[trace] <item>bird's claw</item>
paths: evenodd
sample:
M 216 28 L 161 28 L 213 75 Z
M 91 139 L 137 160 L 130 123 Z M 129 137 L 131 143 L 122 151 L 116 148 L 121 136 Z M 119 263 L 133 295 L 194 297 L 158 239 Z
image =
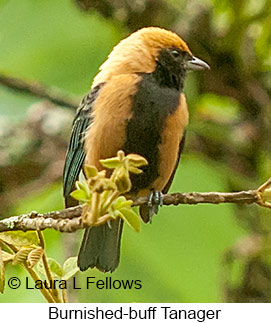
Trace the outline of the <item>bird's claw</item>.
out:
M 108 221 L 107 219 L 107 224 L 110 229 L 112 229 L 111 222 L 110 218 Z
M 158 213 L 159 206 L 162 206 L 163 204 L 163 195 L 161 191 L 156 191 L 152 190 L 149 195 L 148 200 L 147 207 L 148 205 L 149 211 L 149 221 L 152 222 L 152 219 L 153 215 Z

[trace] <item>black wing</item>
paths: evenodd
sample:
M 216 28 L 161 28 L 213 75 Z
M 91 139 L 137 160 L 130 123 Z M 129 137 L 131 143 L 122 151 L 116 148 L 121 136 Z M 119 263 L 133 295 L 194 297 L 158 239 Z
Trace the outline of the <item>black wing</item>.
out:
M 73 124 L 71 136 L 69 146 L 67 151 L 63 174 L 63 193 L 65 200 L 66 207 L 71 206 L 69 200 L 69 193 L 73 190 L 74 184 L 77 179 L 82 168 L 83 163 L 85 158 L 84 143 L 84 135 L 86 130 L 91 123 L 91 114 L 93 103 L 95 100 L 102 85 L 102 83 L 94 88 L 85 96 L 81 102 L 76 114 Z

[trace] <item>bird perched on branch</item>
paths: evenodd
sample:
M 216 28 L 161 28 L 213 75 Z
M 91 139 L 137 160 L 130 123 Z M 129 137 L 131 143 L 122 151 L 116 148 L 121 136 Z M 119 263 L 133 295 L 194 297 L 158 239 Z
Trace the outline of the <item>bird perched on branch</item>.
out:
M 77 111 L 74 121 L 64 169 L 64 194 L 67 207 L 77 204 L 69 195 L 72 190 L 82 168 L 85 163 L 96 166 L 99 170 L 103 169 L 98 160 L 116 156 L 118 151 L 122 150 L 126 153 L 136 153 L 146 158 L 149 164 L 144 169 L 143 174 L 131 174 L 132 188 L 130 194 L 134 196 L 149 196 L 149 204 L 140 208 L 140 213 L 143 220 L 148 222 L 161 204 L 162 193 L 167 193 L 172 182 L 184 144 L 185 130 L 188 123 L 188 112 L 185 97 L 183 93 L 184 81 L 188 70 L 199 70 L 209 68 L 208 64 L 192 55 L 186 43 L 176 34 L 170 31 L 155 27 L 150 27 L 139 30 L 120 42 L 112 51 L 105 62 L 101 66 L 97 75 L 94 79 L 91 91 L 84 97 Z M 120 218 L 112 222 L 110 226 L 106 224 L 86 229 L 78 257 L 78 264 L 81 271 L 95 267 L 104 272 L 115 270 L 119 263 L 121 235 L 123 222 Z

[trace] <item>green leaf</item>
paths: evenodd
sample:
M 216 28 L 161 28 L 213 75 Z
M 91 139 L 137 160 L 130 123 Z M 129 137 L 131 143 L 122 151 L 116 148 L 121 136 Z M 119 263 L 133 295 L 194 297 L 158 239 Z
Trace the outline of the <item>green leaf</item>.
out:
M 77 182 L 78 184 L 79 189 L 83 190 L 86 194 L 89 199 L 90 195 L 90 190 L 88 185 L 86 181 L 82 181 L 84 182 Z
M 53 277 L 56 278 L 56 277 L 61 278 L 63 275 L 63 270 L 60 264 L 55 260 L 51 258 L 48 258 L 48 261 L 49 267 Z M 46 276 L 46 273 L 44 268 L 43 263 L 42 261 L 39 261 L 37 266 L 37 270 L 42 274 L 45 276 Z
M 149 164 L 148 163 L 148 162 L 144 157 L 137 154 L 130 154 L 125 157 L 129 160 L 129 165 L 133 167 L 137 167 L 135 168 L 141 167 Z
M 0 293 L 4 294 L 5 278 L 5 270 L 4 263 L 2 255 L 1 243 L 0 245 Z
M 84 182 L 79 182 L 78 180 L 76 183 L 76 186 L 78 190 L 82 190 L 85 191 L 85 187 L 83 183 Z
M 20 231 L 10 231 L 8 232 L 4 232 L 0 233 L 0 240 L 1 240 L 9 244 L 17 246 L 22 246 L 39 245 L 39 240 L 35 231 L 30 231 L 26 232 Z
M 84 168 L 84 174 L 85 174 L 87 178 L 89 178 L 97 176 L 98 172 L 97 168 L 94 166 L 89 165 L 85 165 Z
M 118 210 L 122 208 L 127 208 L 132 206 L 133 202 L 132 200 L 125 200 L 127 199 L 123 196 L 118 197 L 114 202 L 113 201 L 112 207 L 114 210 Z
M 120 211 L 119 210 L 115 210 L 115 211 L 112 212 L 114 213 L 108 213 L 115 219 L 118 217 L 122 217 L 122 215 Z
M 140 230 L 140 221 L 139 217 L 136 212 L 135 212 L 130 208 L 121 208 L 123 209 L 119 210 L 120 214 L 120 217 L 132 228 L 137 232 L 141 231 Z
M 127 199 L 123 196 L 119 196 L 113 203 L 112 205 L 115 210 L 119 209 L 121 207 L 122 203 L 124 203 L 126 200 Z
M 63 275 L 63 270 L 60 264 L 55 260 L 51 258 L 49 258 L 48 261 L 50 269 L 52 273 L 59 277 L 62 277 Z
M 102 159 L 101 158 L 100 163 L 107 168 L 112 169 L 113 169 L 121 165 L 120 161 L 118 157 L 114 157 L 115 158 L 104 159 Z
M 77 181 L 76 180 L 75 185 L 76 190 L 81 190 L 80 185 L 79 187 L 79 183 L 81 182 Z
M 40 275 L 41 274 L 45 276 L 46 275 L 42 261 L 39 261 L 36 268 Z
M 89 201 L 89 197 L 85 191 L 80 189 L 81 190 L 76 190 L 70 193 L 70 196 L 79 201 L 85 202 Z
M 78 266 L 77 265 L 77 257 L 70 257 L 64 262 L 63 269 L 63 274 L 62 279 L 64 280 L 68 280 L 76 274 L 79 270 Z
M 111 208 L 109 208 L 108 212 L 110 217 L 115 218 L 115 214 L 114 216 L 115 211 Z
M 129 172 L 136 174 L 140 174 L 144 171 L 140 169 L 131 165 L 129 165 L 129 169 L 128 167 Z

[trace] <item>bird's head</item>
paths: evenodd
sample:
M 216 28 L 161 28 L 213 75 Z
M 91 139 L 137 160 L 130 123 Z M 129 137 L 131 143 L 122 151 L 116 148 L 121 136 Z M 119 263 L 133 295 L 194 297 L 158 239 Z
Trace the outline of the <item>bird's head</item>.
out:
M 155 71 L 158 66 L 164 67 L 177 73 L 179 72 L 184 74 L 188 70 L 192 70 L 209 69 L 209 65 L 193 55 L 185 42 L 174 32 L 164 29 L 156 27 L 147 27 L 137 31 L 121 41 L 117 44 L 109 55 L 107 60 L 101 65 L 100 70 L 94 81 L 94 85 L 103 82 L 109 81 L 114 75 L 136 73 L 151 73 Z

